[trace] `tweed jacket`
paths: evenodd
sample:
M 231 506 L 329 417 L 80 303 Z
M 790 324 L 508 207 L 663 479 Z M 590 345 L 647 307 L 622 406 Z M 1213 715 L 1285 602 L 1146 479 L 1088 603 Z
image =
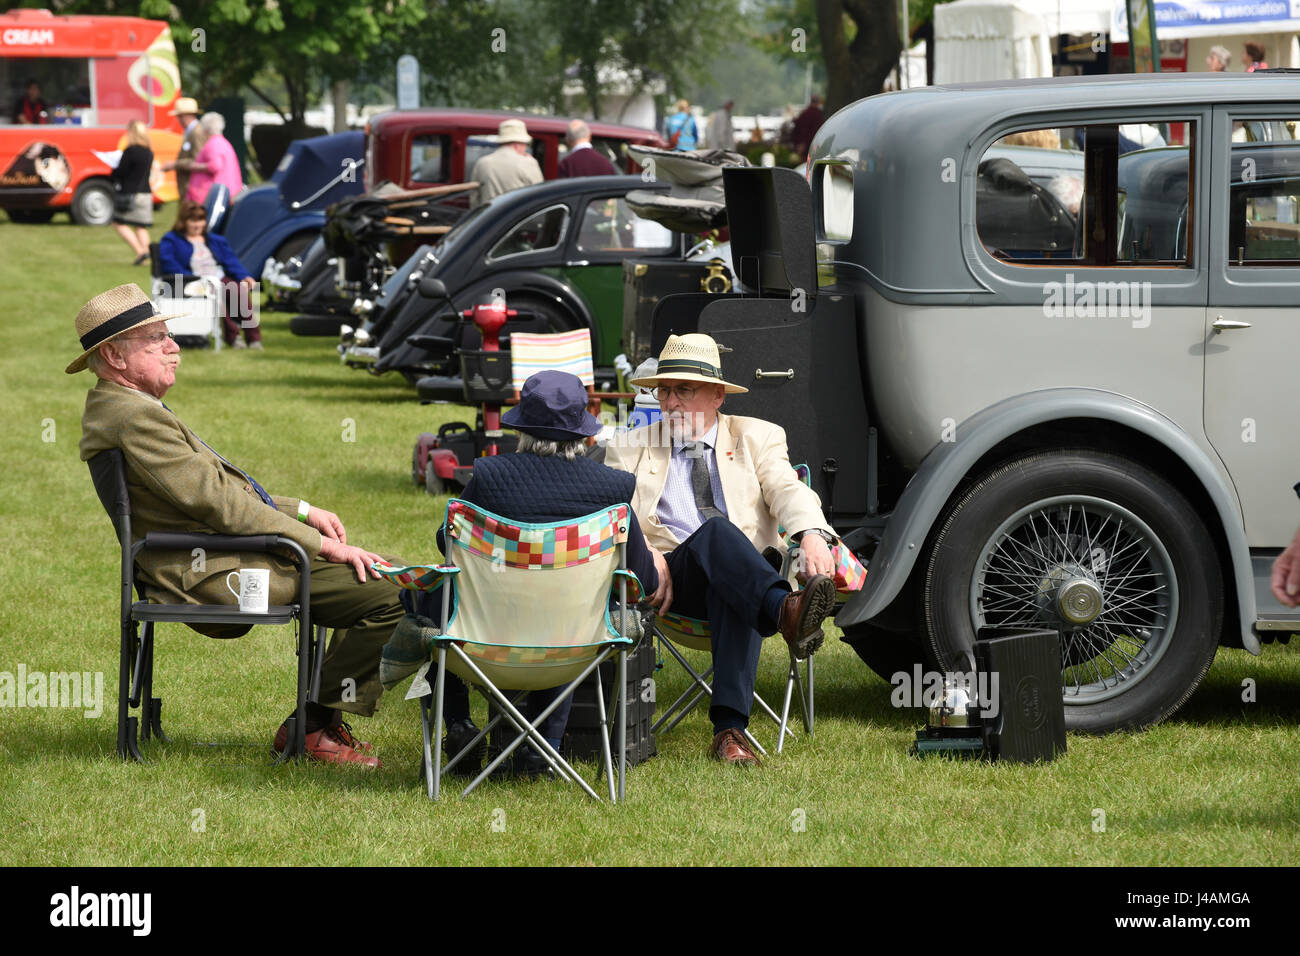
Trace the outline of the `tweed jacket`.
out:
M 85 462 L 101 451 L 117 447 L 124 452 L 132 517 L 132 536 L 138 541 L 151 531 L 217 533 L 235 535 L 279 534 L 301 544 L 310 559 L 320 555 L 321 534 L 296 518 L 299 499 L 273 496 L 276 508 L 266 506 L 244 475 L 205 445 L 172 411 L 148 394 L 100 379 L 88 393 L 82 421 L 80 457 Z M 190 553 L 143 551 L 136 566 L 149 595 L 168 602 L 195 603 L 230 603 L 231 596 L 225 589 L 225 573 L 242 567 L 265 567 L 281 575 L 293 573 L 290 561 L 266 554 L 216 554 L 197 561 Z
M 508 143 L 479 159 L 472 170 L 470 179 L 479 182 L 475 206 L 481 205 L 501 194 L 522 187 L 543 182 L 543 175 L 537 160 L 530 154 L 520 155 Z
M 715 458 L 728 517 L 760 551 L 767 546 L 781 547 L 780 526 L 792 534 L 813 529 L 834 533 L 825 521 L 817 494 L 800 481 L 790 462 L 784 430 L 777 425 L 755 418 L 719 414 Z M 657 511 L 667 479 L 672 446 L 665 430 L 658 423 L 620 434 L 606 446 L 605 465 L 635 474 L 637 481 L 632 503 L 648 543 L 659 551 L 672 551 L 680 542 L 659 522 Z

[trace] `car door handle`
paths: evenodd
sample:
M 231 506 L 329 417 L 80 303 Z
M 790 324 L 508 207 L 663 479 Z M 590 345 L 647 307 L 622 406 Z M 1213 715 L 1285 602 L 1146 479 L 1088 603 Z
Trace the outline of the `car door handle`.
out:
M 795 374 L 794 369 L 788 369 L 784 371 L 768 371 L 766 372 L 761 369 L 756 369 L 754 374 L 755 380 L 772 379 L 781 379 L 794 380 Z
M 576 261 L 568 261 L 564 264 L 566 268 L 585 267 L 591 265 L 590 260 L 578 260 Z
M 1222 316 L 1217 316 L 1212 325 L 1215 335 L 1219 334 L 1223 331 L 1228 330 L 1251 328 L 1251 323 L 1243 321 L 1226 319 Z

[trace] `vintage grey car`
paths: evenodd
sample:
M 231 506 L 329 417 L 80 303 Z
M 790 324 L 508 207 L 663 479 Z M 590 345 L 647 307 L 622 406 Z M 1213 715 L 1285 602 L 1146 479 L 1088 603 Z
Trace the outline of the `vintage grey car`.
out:
M 1268 591 L 1269 566 L 1300 524 L 1294 484 L 1300 480 L 1300 76 L 1275 71 L 1245 75 L 1107 76 L 926 88 L 870 97 L 833 114 L 813 142 L 807 182 L 777 170 L 727 171 L 735 272 L 756 297 L 697 305 L 695 316 L 665 300 L 663 329 L 697 327 L 726 345 L 729 377 L 752 388 L 727 407 L 784 423 L 795 461 L 807 461 L 837 529 L 871 562 L 866 586 L 841 609 L 835 621 L 864 660 L 884 677 L 921 663 L 960 668 L 980 627 L 1049 627 L 1061 633 L 1067 727 L 1090 733 L 1144 727 L 1170 716 L 1195 691 L 1221 645 L 1260 653 L 1262 644 L 1300 630 L 1300 614 L 1279 606 Z M 1061 162 L 1017 169 L 1015 143 L 1062 151 Z M 1075 174 L 1063 190 L 1048 188 L 1053 165 Z

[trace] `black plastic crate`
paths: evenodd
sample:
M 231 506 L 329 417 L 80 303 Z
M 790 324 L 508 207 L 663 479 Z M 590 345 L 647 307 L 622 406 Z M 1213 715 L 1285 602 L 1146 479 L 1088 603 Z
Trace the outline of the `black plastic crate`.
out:
M 627 704 L 627 759 L 630 764 L 640 763 L 657 754 L 655 738 L 651 728 L 655 711 L 654 679 L 655 655 L 653 641 L 645 640 L 628 656 L 625 689 Z M 602 754 L 594 675 L 576 690 L 566 730 L 563 752 L 567 759 L 584 760 L 599 759 Z M 601 665 L 601 679 L 608 706 L 610 686 L 615 679 L 616 661 L 610 660 Z

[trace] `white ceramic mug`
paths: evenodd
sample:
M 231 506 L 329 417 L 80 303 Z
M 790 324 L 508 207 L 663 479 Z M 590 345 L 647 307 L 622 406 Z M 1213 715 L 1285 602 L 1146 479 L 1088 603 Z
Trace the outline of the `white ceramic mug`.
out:
M 227 587 L 239 600 L 240 611 L 244 613 L 267 613 L 269 604 L 269 569 L 241 569 L 229 573 L 226 578 Z M 229 580 L 231 575 L 238 575 L 239 587 L 237 591 L 232 587 Z

